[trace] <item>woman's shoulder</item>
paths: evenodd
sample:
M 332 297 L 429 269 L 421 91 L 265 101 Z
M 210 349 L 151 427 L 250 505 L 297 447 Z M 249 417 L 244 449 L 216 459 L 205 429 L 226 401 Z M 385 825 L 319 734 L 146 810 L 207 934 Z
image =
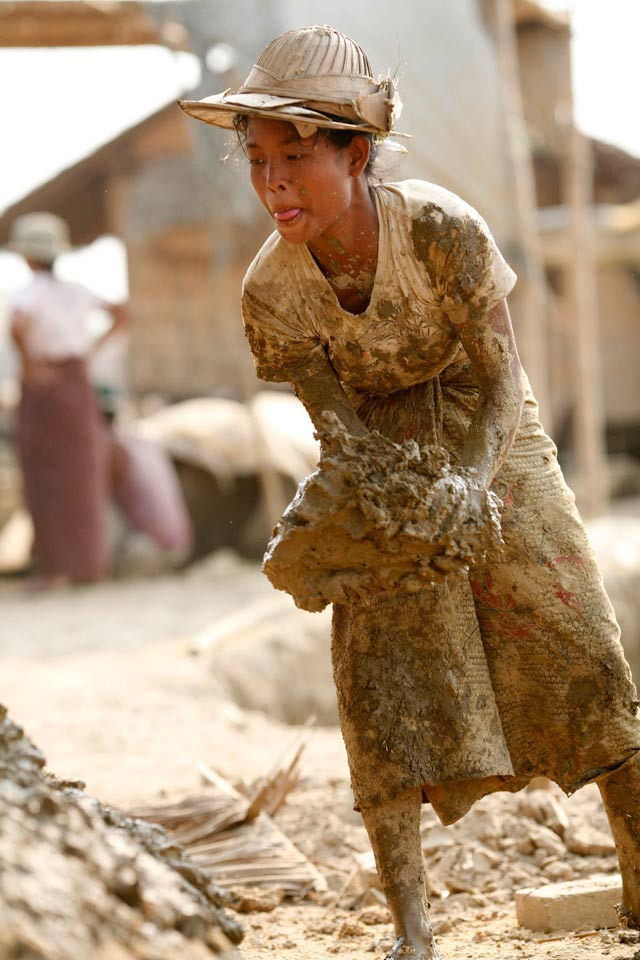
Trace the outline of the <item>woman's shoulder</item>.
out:
M 430 217 L 437 219 L 444 215 L 448 217 L 460 219 L 471 218 L 486 227 L 485 222 L 477 210 L 457 194 L 440 185 L 420 179 L 408 179 L 402 181 L 382 183 L 376 188 L 381 191 L 381 199 L 389 205 L 411 219 Z
M 285 242 L 275 230 L 266 240 L 254 258 L 246 272 L 243 282 L 243 294 L 248 293 L 258 296 L 270 290 L 275 291 L 279 288 L 285 271 L 295 270 L 298 258 L 295 245 Z
M 511 291 L 517 278 L 498 249 L 488 226 L 478 211 L 456 194 L 441 186 L 420 180 L 406 180 L 401 182 L 382 184 L 382 199 L 387 208 L 396 210 L 389 217 L 398 217 L 398 228 L 393 232 L 416 261 L 425 267 L 431 288 L 459 303 L 472 296 L 483 297 L 492 305 Z

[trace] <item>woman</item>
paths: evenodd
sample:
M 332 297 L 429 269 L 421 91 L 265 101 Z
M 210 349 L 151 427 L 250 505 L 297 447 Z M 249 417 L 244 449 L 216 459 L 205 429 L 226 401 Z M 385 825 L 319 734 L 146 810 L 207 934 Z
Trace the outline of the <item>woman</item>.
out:
M 437 958 L 427 913 L 419 832 L 421 802 L 430 801 L 446 824 L 460 818 L 478 798 L 494 790 L 518 790 L 536 775 L 549 776 L 569 792 L 594 779 L 600 787 L 617 845 L 625 885 L 621 913 L 626 922 L 640 927 L 640 735 L 636 695 L 619 641 L 619 632 L 570 491 L 566 488 L 516 351 L 506 300 L 515 280 L 479 214 L 447 190 L 419 181 L 372 185 L 367 176 L 375 141 L 391 133 L 397 100 L 391 80 L 375 81 L 365 54 L 353 41 L 326 26 L 286 32 L 266 48 L 242 88 L 198 102 L 182 102 L 182 108 L 202 121 L 238 130 L 250 167 L 251 183 L 277 227 L 248 270 L 243 291 L 244 324 L 261 378 L 290 382 L 316 423 L 324 410 L 334 411 L 353 435 L 375 429 L 394 440 L 441 444 L 476 479 L 465 495 L 491 487 L 503 501 L 504 550 L 468 572 L 454 572 L 419 593 L 334 606 L 332 659 L 356 802 L 368 831 L 398 937 L 389 957 Z
M 10 331 L 20 357 L 22 389 L 18 425 L 18 437 L 26 503 L 34 522 L 34 557 L 38 574 L 33 586 L 44 587 L 95 581 L 107 573 L 106 511 L 110 494 L 111 440 L 105 420 L 101 417 L 86 369 L 90 355 L 125 321 L 123 308 L 101 302 L 80 284 L 62 281 L 53 274 L 56 258 L 70 248 L 67 223 L 52 214 L 39 213 L 19 217 L 12 226 L 10 248 L 24 256 L 34 275 L 12 304 Z M 92 340 L 88 324 L 88 312 L 95 306 L 110 312 L 114 324 L 100 340 Z

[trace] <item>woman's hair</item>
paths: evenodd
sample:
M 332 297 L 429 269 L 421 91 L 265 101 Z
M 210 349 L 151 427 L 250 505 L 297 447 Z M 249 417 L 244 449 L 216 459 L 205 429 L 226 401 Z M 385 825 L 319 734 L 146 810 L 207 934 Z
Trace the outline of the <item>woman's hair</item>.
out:
M 326 140 L 340 150 L 346 149 L 355 136 L 364 137 L 370 144 L 370 153 L 368 162 L 364 172 L 369 183 L 378 183 L 386 179 L 396 165 L 398 158 L 397 154 L 391 149 L 387 149 L 384 138 L 378 138 L 375 134 L 365 131 L 317 127 L 316 136 Z M 243 151 L 246 138 L 247 129 L 250 116 L 237 114 L 234 118 L 234 127 L 238 144 Z M 337 117 L 330 119 L 342 120 Z

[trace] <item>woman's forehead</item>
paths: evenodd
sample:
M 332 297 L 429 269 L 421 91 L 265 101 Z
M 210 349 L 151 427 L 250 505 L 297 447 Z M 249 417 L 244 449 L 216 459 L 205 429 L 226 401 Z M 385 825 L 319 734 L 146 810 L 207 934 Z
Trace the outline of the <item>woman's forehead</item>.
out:
M 247 137 L 246 146 L 258 146 L 264 143 L 285 145 L 300 142 L 300 137 L 294 125 L 287 121 L 261 117 L 249 116 L 246 131 Z

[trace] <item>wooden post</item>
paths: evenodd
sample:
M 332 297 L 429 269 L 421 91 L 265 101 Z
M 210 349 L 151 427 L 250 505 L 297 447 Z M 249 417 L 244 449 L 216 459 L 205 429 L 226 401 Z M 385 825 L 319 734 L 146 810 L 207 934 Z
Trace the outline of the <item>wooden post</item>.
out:
M 574 363 L 568 373 L 572 384 L 573 412 L 574 482 L 578 504 L 584 516 L 595 516 L 606 511 L 609 499 L 604 420 L 604 408 L 601 370 L 597 276 L 598 263 L 596 229 L 591 213 L 593 205 L 593 158 L 591 144 L 576 125 L 571 51 L 568 47 L 563 72 L 563 112 L 567 119 L 562 162 L 563 199 L 567 209 L 569 225 L 566 236 L 566 253 L 563 277 L 568 329 L 573 347 Z
M 591 145 L 575 123 L 570 61 L 567 67 L 567 89 L 572 121 L 569 129 L 565 166 L 565 192 L 570 221 L 571 255 L 566 276 L 568 300 L 575 353 L 573 438 L 575 457 L 576 491 L 580 508 L 587 517 L 604 513 L 608 503 L 608 486 L 600 348 L 595 228 L 591 214 L 593 202 L 593 165 Z
M 547 292 L 541 243 L 536 220 L 537 201 L 532 161 L 522 101 L 515 20 L 513 0 L 494 0 L 495 29 L 502 94 L 506 143 L 515 198 L 516 233 L 520 256 L 518 285 L 522 309 L 517 328 L 518 346 L 523 365 L 530 379 L 547 430 L 551 431 L 551 406 L 549 398 L 547 338 Z

